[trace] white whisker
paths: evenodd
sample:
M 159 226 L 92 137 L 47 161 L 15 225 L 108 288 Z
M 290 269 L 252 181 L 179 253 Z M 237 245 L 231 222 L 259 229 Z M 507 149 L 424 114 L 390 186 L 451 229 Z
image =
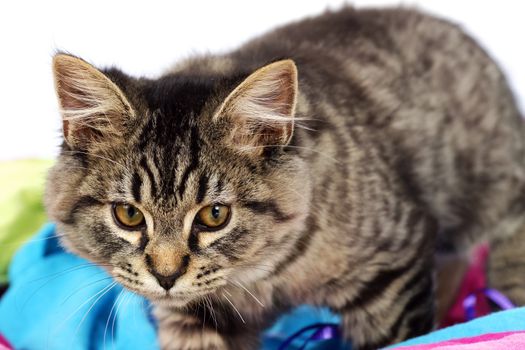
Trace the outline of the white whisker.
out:
M 243 323 L 246 324 L 245 320 L 244 319 L 239 311 L 228 297 L 223 293 L 223 296 L 233 308 L 236 312 L 240 318 Z
M 52 274 L 41 277 L 28 281 L 28 283 L 32 283 L 45 279 L 55 277 L 71 272 L 87 267 L 98 266 L 97 264 L 93 263 L 83 263 L 85 264 L 80 264 Z
M 62 234 L 60 235 L 54 235 L 44 238 L 35 239 L 31 239 L 31 237 L 28 237 L 27 239 L 15 241 L 12 241 L 0 244 L 0 247 L 7 246 L 19 245 L 26 244 L 30 244 L 44 241 L 61 237 L 66 235 Z
M 94 266 L 96 265 L 91 263 L 81 264 L 81 265 L 66 269 L 66 270 L 55 273 L 26 282 L 28 283 L 32 283 L 43 279 L 47 279 L 42 284 L 31 293 L 22 306 L 22 309 L 26 307 L 26 306 L 35 295 L 46 286 L 50 283 L 66 274 L 88 267 Z M 101 272 L 98 272 L 92 275 L 93 277 Z
M 205 304 L 204 298 L 200 300 L 199 301 L 199 308 L 201 304 L 202 301 L 203 312 L 204 316 L 203 314 L 202 323 L 202 327 L 201 332 L 204 333 L 205 324 L 206 318 L 206 310 L 207 308 Z
M 62 305 L 63 305 L 74 295 L 80 291 L 92 285 L 105 281 L 109 279 L 113 279 L 113 277 L 109 276 L 89 283 L 84 285 L 73 292 L 67 297 L 64 300 L 61 304 Z M 95 274 L 95 275 L 103 273 L 106 273 L 103 271 L 99 271 L 99 272 Z
M 261 307 L 265 307 L 265 305 L 251 292 L 243 285 L 239 282 L 235 280 L 233 280 L 231 281 L 240 287 L 248 293 Z
M 119 300 L 124 292 L 124 290 L 122 290 L 114 301 L 109 313 L 104 330 L 103 340 L 104 348 L 105 350 L 106 348 L 106 340 L 107 332 L 110 320 L 114 310 Z
M 212 301 L 208 295 L 207 294 L 204 298 L 204 299 L 209 307 L 210 313 L 215 325 L 215 330 L 217 334 L 218 332 L 218 323 Z
M 112 348 L 115 348 L 114 343 L 114 335 L 115 325 L 118 313 L 121 307 L 125 300 L 129 300 L 130 294 L 124 294 L 124 295 L 118 304 L 116 308 L 115 314 L 112 323 L 111 330 L 112 344 Z M 125 291 L 123 289 L 121 293 Z
M 105 287 L 108 288 L 101 294 L 98 297 L 92 304 L 87 311 L 76 328 L 76 329 L 72 338 L 72 342 L 75 339 L 81 326 L 91 311 L 101 298 L 109 292 L 112 288 L 116 286 L 117 282 L 114 282 L 108 286 L 109 288 Z
M 99 291 L 89 298 L 82 303 L 63 321 L 59 324 L 58 328 L 59 328 L 72 317 L 85 305 L 102 293 L 106 292 L 112 288 L 117 284 L 117 282 L 113 282 Z

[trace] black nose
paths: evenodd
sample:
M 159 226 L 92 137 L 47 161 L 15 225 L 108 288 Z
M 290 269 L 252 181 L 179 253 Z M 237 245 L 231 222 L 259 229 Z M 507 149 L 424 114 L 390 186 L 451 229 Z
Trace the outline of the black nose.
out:
M 173 274 L 168 276 L 162 275 L 157 272 L 153 270 L 149 270 L 152 274 L 158 281 L 161 287 L 165 289 L 167 291 L 172 288 L 175 283 L 176 280 L 183 274 L 178 271 L 177 272 Z
M 173 287 L 175 283 L 178 278 L 186 273 L 189 262 L 189 256 L 187 255 L 183 257 L 181 264 L 175 273 L 168 275 L 164 275 L 159 273 L 154 267 L 152 259 L 149 255 L 146 255 L 146 262 L 149 267 L 150 272 L 158 281 L 160 286 L 167 291 Z

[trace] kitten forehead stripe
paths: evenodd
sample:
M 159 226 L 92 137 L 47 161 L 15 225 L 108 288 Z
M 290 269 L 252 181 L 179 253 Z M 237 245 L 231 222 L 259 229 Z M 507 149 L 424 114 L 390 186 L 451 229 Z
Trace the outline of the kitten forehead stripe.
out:
M 151 140 L 155 137 L 155 133 L 158 115 L 159 115 L 158 110 L 149 115 L 149 118 L 147 122 L 143 127 L 138 137 L 139 142 L 138 145 L 139 150 L 142 152 L 146 149 L 146 147 Z
M 200 148 L 199 134 L 196 126 L 192 126 L 190 134 L 190 149 L 189 147 L 190 155 L 190 162 L 184 172 L 178 187 L 178 193 L 181 199 L 184 195 L 185 190 L 187 181 L 191 173 L 198 168 L 199 164 Z
M 140 176 L 136 171 L 133 175 L 131 184 L 132 186 L 132 193 L 133 197 L 136 202 L 140 202 L 141 200 L 141 192 L 142 180 Z
M 196 203 L 202 203 L 205 197 L 206 193 L 208 189 L 208 180 L 209 182 L 208 176 L 204 175 L 200 175 L 202 176 L 199 178 L 198 193 L 197 191 Z
M 219 178 L 217 181 L 216 186 L 216 192 L 220 194 L 222 192 L 223 188 L 223 180 Z
M 146 173 L 149 180 L 150 186 L 150 194 L 152 198 L 156 198 L 157 188 L 157 184 L 155 180 L 155 177 L 148 164 L 146 158 L 145 154 L 141 159 L 140 161 L 140 165 L 144 170 Z

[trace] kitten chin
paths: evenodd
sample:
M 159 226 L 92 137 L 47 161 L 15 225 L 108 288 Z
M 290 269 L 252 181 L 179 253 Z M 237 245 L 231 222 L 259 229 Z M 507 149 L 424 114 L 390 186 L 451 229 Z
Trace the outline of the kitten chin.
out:
M 167 297 L 155 298 L 148 298 L 150 301 L 159 306 L 173 308 L 183 308 L 187 306 L 191 303 L 197 301 L 195 300 L 190 299 L 184 300 L 180 299 L 176 299 L 169 297 L 165 296 Z

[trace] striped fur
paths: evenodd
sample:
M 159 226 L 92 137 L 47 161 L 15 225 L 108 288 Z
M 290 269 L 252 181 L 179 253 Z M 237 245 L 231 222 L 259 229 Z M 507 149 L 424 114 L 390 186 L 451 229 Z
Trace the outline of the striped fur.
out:
M 124 286 L 149 298 L 157 307 L 160 343 L 163 349 L 257 349 L 258 333 L 284 311 L 303 303 L 328 306 L 342 315 L 343 336 L 352 340 L 356 349 L 373 349 L 430 331 L 434 324 L 434 275 L 436 254 L 463 254 L 475 241 L 488 240 L 494 243 L 489 272 L 490 281 L 520 304 L 525 304 L 524 282 L 517 278 L 525 267 L 521 252 L 525 223 L 524 127 L 505 79 L 495 63 L 462 30 L 451 24 L 408 9 L 356 10 L 349 7 L 282 27 L 227 54 L 188 59 L 157 79 L 132 78 L 116 69 L 99 70 L 74 57 L 61 54 L 54 59 L 57 88 L 65 122 L 65 139 L 59 159 L 49 175 L 46 203 L 50 217 L 56 222 L 66 248 L 105 267 Z M 232 206 L 228 224 L 216 231 L 203 231 L 193 220 L 201 207 L 217 202 Z M 132 204 L 144 213 L 146 224 L 137 231 L 126 231 L 115 224 L 110 210 L 114 202 Z M 151 271 L 177 280 L 167 292 Z

